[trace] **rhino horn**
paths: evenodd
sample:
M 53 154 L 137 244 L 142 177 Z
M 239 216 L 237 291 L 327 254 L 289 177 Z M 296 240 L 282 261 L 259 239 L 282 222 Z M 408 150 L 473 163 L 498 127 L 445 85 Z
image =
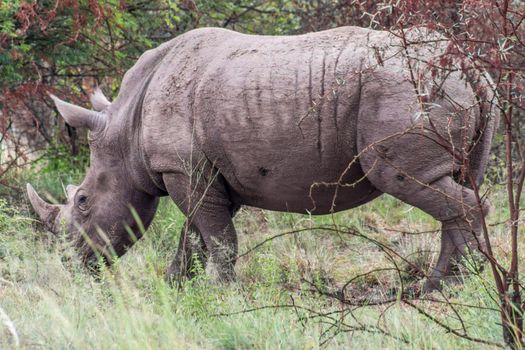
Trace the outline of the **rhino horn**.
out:
M 41 198 L 36 192 L 32 186 L 28 183 L 26 186 L 28 196 L 31 203 L 35 211 L 38 215 L 46 227 L 52 232 L 56 233 L 55 221 L 56 217 L 59 213 L 60 209 L 60 205 L 53 205 L 48 203 Z
M 91 131 L 99 131 L 103 129 L 105 125 L 106 121 L 105 117 L 101 113 L 94 111 L 89 110 L 82 107 L 71 104 L 61 100 L 57 97 L 51 94 L 49 95 L 53 100 L 59 112 L 68 124 L 74 127 L 79 128 L 87 128 Z
M 101 111 L 105 109 L 111 105 L 111 103 L 103 93 L 100 87 L 96 87 L 93 93 L 90 97 L 90 101 L 93 107 L 96 111 Z

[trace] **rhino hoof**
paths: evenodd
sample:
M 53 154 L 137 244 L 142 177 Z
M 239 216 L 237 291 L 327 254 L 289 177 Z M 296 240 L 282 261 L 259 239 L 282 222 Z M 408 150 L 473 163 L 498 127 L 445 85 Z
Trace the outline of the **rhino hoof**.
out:
M 421 291 L 421 294 L 427 294 L 431 293 L 435 291 L 441 291 L 442 289 L 442 283 L 441 279 L 427 279 L 427 281 L 425 282 Z

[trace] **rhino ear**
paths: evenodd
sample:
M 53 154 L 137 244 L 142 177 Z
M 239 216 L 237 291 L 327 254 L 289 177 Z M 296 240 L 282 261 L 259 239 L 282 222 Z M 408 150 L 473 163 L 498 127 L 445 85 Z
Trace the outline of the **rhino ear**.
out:
M 103 114 L 80 107 L 66 102 L 61 100 L 57 97 L 50 94 L 50 96 L 53 100 L 59 112 L 68 124 L 74 127 L 79 128 L 87 128 L 91 131 L 98 131 L 102 130 L 105 126 L 106 120 Z
M 103 93 L 100 87 L 96 87 L 93 93 L 90 97 L 90 100 L 93 107 L 96 111 L 101 111 L 105 109 L 111 105 L 111 103 L 106 97 Z
M 79 187 L 71 184 L 69 184 L 66 188 L 66 193 L 68 201 L 71 201 L 73 198 L 78 188 Z

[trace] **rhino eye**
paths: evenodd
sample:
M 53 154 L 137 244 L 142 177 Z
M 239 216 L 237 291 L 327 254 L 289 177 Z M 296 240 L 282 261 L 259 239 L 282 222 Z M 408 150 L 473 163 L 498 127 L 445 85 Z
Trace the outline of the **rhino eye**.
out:
M 80 210 L 87 210 L 88 199 L 86 195 L 80 194 L 77 197 L 77 205 Z

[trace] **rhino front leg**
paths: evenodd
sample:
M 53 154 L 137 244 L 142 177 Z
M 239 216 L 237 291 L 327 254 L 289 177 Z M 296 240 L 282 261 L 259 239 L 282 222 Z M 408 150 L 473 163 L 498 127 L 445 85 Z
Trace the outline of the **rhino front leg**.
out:
M 205 270 L 208 258 L 208 253 L 200 232 L 194 225 L 190 225 L 186 222 L 181 230 L 179 243 L 176 255 L 167 272 L 167 281 L 171 283 L 176 280 L 182 278 L 193 278 L 195 274 L 197 265 L 198 264 Z
M 163 175 L 164 183 L 170 196 L 181 210 L 187 217 L 187 225 L 199 234 L 202 243 L 200 247 L 207 251 L 207 255 L 215 266 L 218 274 L 218 278 L 222 281 L 230 281 L 235 279 L 234 266 L 238 251 L 237 235 L 232 220 L 232 215 L 236 206 L 231 202 L 223 183 L 218 176 L 214 176 L 212 181 L 191 181 L 187 175 L 171 173 Z M 189 267 L 188 254 L 193 254 L 193 248 L 190 237 L 182 236 L 181 243 L 173 263 L 168 272 L 168 279 L 174 278 L 171 274 L 185 272 L 181 267 Z M 190 248 L 191 252 L 187 251 L 186 247 Z

